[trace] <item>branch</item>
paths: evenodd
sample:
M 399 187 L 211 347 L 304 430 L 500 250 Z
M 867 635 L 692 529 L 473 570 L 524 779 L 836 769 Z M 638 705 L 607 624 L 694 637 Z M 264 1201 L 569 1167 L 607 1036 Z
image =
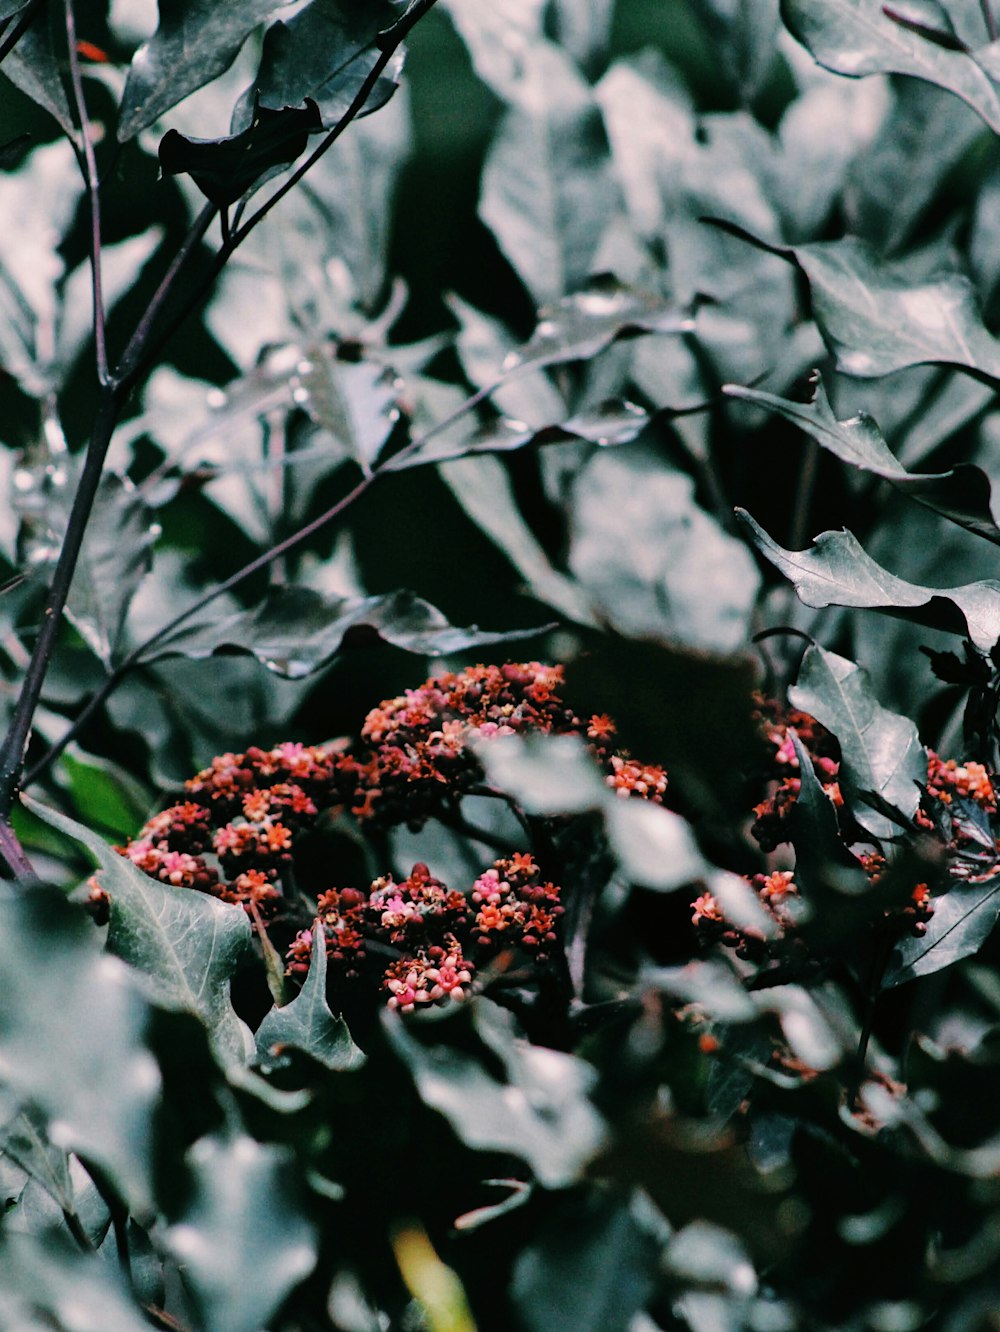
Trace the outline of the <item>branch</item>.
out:
M 91 126 L 84 95 L 77 42 L 73 0 L 65 0 L 65 22 L 68 45 L 70 75 L 82 140 L 82 150 L 73 145 L 85 180 L 90 214 L 90 261 L 92 281 L 93 323 L 96 352 L 96 367 L 100 384 L 105 387 L 109 381 L 106 342 L 106 318 L 103 294 L 102 267 L 101 222 L 99 194 L 99 179 L 93 146 Z
M 238 570 L 223 582 L 204 594 L 129 653 L 111 672 L 64 733 L 25 775 L 22 784 L 25 788 L 38 780 L 76 737 L 127 674 L 142 662 L 147 653 L 214 600 L 280 558 L 317 533 L 343 513 L 385 473 L 398 468 L 400 461 L 422 449 L 427 442 L 481 402 L 501 384 L 528 367 L 518 367 L 469 397 L 451 413 L 367 475 L 351 490 L 322 514 Z M 414 465 L 433 465 L 435 460 L 429 459 Z M 501 796 L 499 792 L 490 790 L 490 794 Z
M 29 882 L 37 881 L 38 877 L 8 819 L 0 819 L 0 855 L 13 875 L 18 879 Z
M 247 200 L 238 204 L 232 224 L 227 217 L 223 230 L 223 240 L 206 274 L 158 336 L 152 347 L 154 355 L 165 345 L 209 292 L 230 257 L 251 232 L 329 149 L 363 109 L 383 72 L 398 48 L 415 25 L 433 6 L 436 0 L 414 0 L 409 9 L 393 27 L 380 34 L 377 40 L 381 54 L 344 114 L 316 149 L 242 225 L 236 225 Z
M 0 821 L 10 813 L 26 745 L 57 636 L 61 619 L 99 483 L 107 450 L 121 408 L 121 398 L 106 386 L 102 396 L 59 556 L 47 598 L 39 632 L 15 707 L 13 718 L 0 750 Z M 7 855 L 7 848 L 0 843 L 0 850 L 11 869 L 16 868 Z

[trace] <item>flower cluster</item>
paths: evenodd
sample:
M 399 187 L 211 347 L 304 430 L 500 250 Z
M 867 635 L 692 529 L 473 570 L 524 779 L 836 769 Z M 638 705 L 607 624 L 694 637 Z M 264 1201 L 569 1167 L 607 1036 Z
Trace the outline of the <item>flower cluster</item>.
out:
M 579 734 L 603 768 L 606 782 L 619 796 L 661 802 L 668 782 L 663 768 L 641 763 L 615 746 L 615 724 L 606 714 L 580 718 L 562 699 L 563 667 L 528 662 L 473 667 L 435 677 L 372 710 L 365 719 L 358 748 L 287 743 L 220 755 L 185 784 L 184 799 L 153 817 L 119 852 L 149 876 L 171 886 L 200 891 L 245 908 L 257 933 L 275 931 L 281 947 L 304 920 L 300 892 L 285 898 L 299 843 L 325 813 L 350 811 L 365 829 L 380 829 L 404 823 L 416 827 L 453 806 L 483 778 L 471 741 L 510 734 Z M 484 959 L 513 951 L 538 964 L 546 964 L 559 940 L 560 893 L 528 854 L 516 854 L 485 871 L 466 894 L 450 890 L 419 863 L 405 879 L 379 878 L 366 889 L 332 888 L 319 896 L 314 919 L 319 919 L 333 986 L 378 974 L 391 1005 L 406 1010 L 466 993 Z M 296 934 L 287 953 L 288 973 L 299 977 L 307 971 L 315 942 L 313 926 Z M 107 897 L 97 887 L 91 901 L 96 915 L 107 910 Z
M 961 764 L 928 750 L 926 782 L 915 821 L 918 827 L 938 837 L 950 877 L 975 882 L 985 880 L 1000 872 L 1000 842 L 990 820 L 999 810 L 994 779 L 982 764 L 971 761 Z M 791 734 L 793 730 L 834 808 L 844 810 L 839 785 L 839 752 L 835 738 L 811 716 L 757 696 L 757 717 L 772 748 L 767 775 L 771 783 L 770 795 L 754 808 L 755 820 L 751 830 L 763 851 L 771 852 L 788 840 L 788 818 L 800 791 L 799 758 Z M 793 871 L 782 869 L 746 879 L 775 927 L 771 937 L 779 943 L 794 935 L 794 927 L 802 915 Z M 733 947 L 741 957 L 759 961 L 768 950 L 762 934 L 734 926 L 710 891 L 701 893 L 692 904 L 692 921 L 703 937 Z M 921 881 L 906 889 L 906 900 L 887 913 L 916 935 L 924 933 L 935 908 L 929 884 Z M 854 859 L 873 887 L 883 879 L 888 865 L 881 851 L 860 844 L 854 848 Z M 862 831 L 841 816 L 847 841 Z
M 663 768 L 640 764 L 613 747 L 614 723 L 604 714 L 581 720 L 562 699 L 563 667 L 530 662 L 474 667 L 428 679 L 423 685 L 382 703 L 368 714 L 361 732 L 362 750 L 339 757 L 335 775 L 342 802 L 359 818 L 385 827 L 405 823 L 418 828 L 432 815 L 439 801 L 453 799 L 481 779 L 482 772 L 469 740 L 527 733 L 583 735 L 606 770 L 606 782 L 622 795 L 634 794 L 659 802 L 667 786 Z
M 253 746 L 243 754 L 224 753 L 185 784 L 187 799 L 153 816 L 120 852 L 146 873 L 164 883 L 206 892 L 228 902 L 242 904 L 250 913 L 273 911 L 281 898 L 277 882 L 291 860 L 295 840 L 336 797 L 333 782 L 335 756 L 323 748 L 284 742 L 267 751 Z
M 557 940 L 558 922 L 563 910 L 558 887 L 542 880 L 540 869 L 529 854 L 517 854 L 498 861 L 477 879 L 468 897 L 437 880 L 424 863 L 415 864 L 409 876 L 398 882 L 389 875 L 374 881 L 366 892 L 351 888 L 329 890 L 318 898 L 315 926 L 299 933 L 288 950 L 288 973 L 301 976 L 309 969 L 319 926 L 335 984 L 359 980 L 372 963 L 382 970 L 382 989 L 389 994 L 388 1005 L 409 1012 L 421 1005 L 465 997 L 482 960 L 515 948 L 543 964 Z M 394 958 L 385 966 L 386 955 Z

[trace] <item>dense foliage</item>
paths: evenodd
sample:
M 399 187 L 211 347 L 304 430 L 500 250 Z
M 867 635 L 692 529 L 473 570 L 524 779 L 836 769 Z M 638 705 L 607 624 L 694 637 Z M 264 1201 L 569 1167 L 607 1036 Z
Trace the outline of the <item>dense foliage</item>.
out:
M 8 499 L 0 509 L 0 860 L 0 1327 L 207 1332 L 521 1329 L 540 1332 L 990 1329 L 1000 1306 L 1000 777 L 1000 524 L 992 506 L 1000 377 L 1000 40 L 986 0 L 708 0 L 686 6 L 641 0 L 112 0 L 0 0 L 0 466 Z

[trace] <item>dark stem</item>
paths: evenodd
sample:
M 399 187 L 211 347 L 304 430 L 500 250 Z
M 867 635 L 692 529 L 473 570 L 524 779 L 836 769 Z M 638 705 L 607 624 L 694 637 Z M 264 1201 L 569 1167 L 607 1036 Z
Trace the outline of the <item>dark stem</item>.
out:
M 508 840 L 489 831 L 482 829 L 468 821 L 459 812 L 440 813 L 437 820 L 444 826 L 506 856 L 510 853 L 511 848 Z
M 243 224 L 238 223 L 246 204 L 246 199 L 240 201 L 235 211 L 233 222 L 223 224 L 223 242 L 203 278 L 189 294 L 187 299 L 158 335 L 153 347 L 153 359 L 209 292 L 230 257 L 247 236 L 330 148 L 363 109 L 379 79 L 396 51 L 415 24 L 433 7 L 435 0 L 416 0 L 395 25 L 380 36 L 381 54 L 344 114 L 318 147 Z
M 121 398 L 111 388 L 104 388 L 80 479 L 68 520 L 64 540 L 48 594 L 38 635 L 15 707 L 13 718 L 0 750 L 0 819 L 8 815 L 13 802 L 28 737 L 59 630 L 61 619 L 99 483 L 107 450 L 121 408 Z
M 40 7 L 41 0 L 32 0 L 18 17 L 10 33 L 5 35 L 0 43 L 0 64 L 15 46 L 30 25 L 37 11 Z M 3 30 L 6 34 L 6 24 Z
M 86 185 L 90 217 L 90 262 L 92 282 L 93 324 L 96 352 L 96 366 L 99 382 L 104 387 L 108 382 L 108 366 L 106 346 L 106 324 L 102 277 L 101 221 L 99 195 L 99 178 L 93 146 L 91 126 L 84 95 L 77 42 L 73 0 L 65 0 L 65 23 L 67 36 L 70 74 L 82 141 L 82 149 L 75 149 Z
M 808 538 L 809 515 L 812 505 L 819 464 L 820 446 L 815 440 L 809 440 L 806 444 L 800 467 L 789 535 L 790 549 L 800 550 Z
M 1000 35 L 995 17 L 992 11 L 992 7 L 989 0 L 980 0 L 983 15 L 989 36 L 991 42 L 997 40 Z
M 75 1212 L 64 1208 L 62 1213 L 66 1226 L 81 1250 L 90 1253 L 96 1252 L 94 1246 L 83 1227 L 79 1217 Z
M 8 819 L 4 818 L 0 820 L 0 855 L 12 874 L 19 880 L 31 882 L 38 879 L 38 877 Z

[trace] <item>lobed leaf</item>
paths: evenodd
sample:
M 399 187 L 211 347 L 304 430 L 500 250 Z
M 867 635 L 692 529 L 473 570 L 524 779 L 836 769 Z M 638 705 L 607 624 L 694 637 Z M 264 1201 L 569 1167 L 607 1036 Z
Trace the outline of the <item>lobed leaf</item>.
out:
M 869 474 L 885 480 L 897 489 L 970 531 L 1000 545 L 1000 529 L 994 517 L 991 501 L 992 487 L 988 475 L 978 466 L 963 463 L 944 473 L 910 473 L 897 459 L 885 441 L 875 421 L 865 411 L 847 420 L 836 420 L 821 378 L 817 372 L 813 376 L 814 396 L 809 403 L 797 403 L 758 390 L 732 385 L 724 386 L 723 391 L 727 396 L 771 408 L 799 427 L 841 460 Z
M 860 378 L 878 378 L 912 366 L 925 364 L 954 365 L 995 386 L 1000 382 L 1000 343 L 984 326 L 972 284 L 963 274 L 952 272 L 927 277 L 907 261 L 882 261 L 866 242 L 850 235 L 841 240 L 790 247 L 774 245 L 733 224 L 715 221 L 717 226 L 795 264 L 809 281 L 813 314 L 843 373 Z
M 221 4 L 214 0 L 159 0 L 159 23 L 153 36 L 135 51 L 128 74 L 119 112 L 118 140 L 125 143 L 194 91 L 206 85 L 227 70 L 251 32 L 279 8 L 292 0 L 243 0 L 237 4 Z
M 507 1011 L 480 999 L 474 1001 L 473 1021 L 478 1035 L 496 1058 L 487 1063 L 478 1051 L 424 1042 L 403 1018 L 386 1009 L 382 1018 L 389 1041 L 410 1072 L 423 1102 L 444 1115 L 460 1138 L 475 1150 L 507 1152 L 527 1162 L 543 1187 L 562 1188 L 576 1180 L 603 1141 L 604 1125 L 586 1094 L 594 1081 L 591 1067 L 570 1054 L 530 1044 L 519 1035 L 513 1018 Z M 492 1070 L 496 1059 L 503 1071 L 502 1079 Z
M 275 1006 L 264 1018 L 256 1034 L 257 1063 L 266 1072 L 282 1066 L 284 1050 L 288 1047 L 303 1051 L 328 1069 L 339 1071 L 357 1068 L 366 1058 L 353 1041 L 344 1019 L 331 1013 L 326 996 L 327 955 L 324 948 L 313 948 L 307 978 L 296 998 L 284 1006 Z M 316 933 L 321 935 L 321 922 L 316 922 Z
M 203 1326 L 217 1332 L 258 1332 L 271 1318 L 290 1291 L 313 1269 L 317 1254 L 316 1230 L 301 1208 L 294 1157 L 288 1148 L 259 1143 L 240 1132 L 201 1138 L 187 1154 L 194 1181 L 194 1196 L 178 1220 L 164 1232 L 165 1245 L 183 1267 L 186 1281 L 204 1320 Z
M 348 0 L 314 0 L 289 20 L 273 22 L 265 34 L 258 73 L 253 84 L 236 108 L 233 129 L 239 127 L 242 111 L 251 109 L 255 95 L 262 106 L 276 108 L 300 105 L 307 98 L 318 104 L 324 128 L 329 129 L 344 115 L 381 53 L 374 41 L 380 31 L 390 28 L 406 9 L 408 0 L 370 0 L 362 5 Z M 401 76 L 404 54 L 398 50 L 365 103 L 364 115 L 379 109 L 393 95 Z
M 804 655 L 796 684 L 788 691 L 792 705 L 815 716 L 839 741 L 842 753 L 841 783 L 857 823 L 877 837 L 892 837 L 897 831 L 896 824 L 857 799 L 860 793 L 873 792 L 908 816 L 916 812 L 919 801 L 919 784 L 926 781 L 927 759 L 913 722 L 882 707 L 872 695 L 868 674 L 860 666 L 812 644 Z
M 237 201 L 264 176 L 274 170 L 291 164 L 304 152 L 310 135 L 322 129 L 321 117 L 315 103 L 307 101 L 303 108 L 285 107 L 275 110 L 255 104 L 249 126 L 235 135 L 207 140 L 190 138 L 173 129 L 166 133 L 160 143 L 158 153 L 161 170 L 166 175 L 189 174 L 203 194 L 214 204 L 224 207 Z
M 793 582 L 798 595 L 805 604 L 818 608 L 834 605 L 881 610 L 926 626 L 966 635 L 980 649 L 987 653 L 1000 637 L 1000 582 L 991 579 L 950 588 L 934 588 L 911 583 L 892 574 L 868 555 L 850 531 L 820 533 L 812 548 L 797 552 L 781 548 L 742 508 L 735 511 L 766 558 Z
M 883 6 L 882 0 L 782 0 L 782 17 L 790 32 L 810 50 L 820 64 L 834 72 L 856 78 L 879 72 L 910 75 L 948 90 L 971 106 L 995 133 L 1000 133 L 1000 98 L 994 85 L 965 50 L 948 49 L 948 45 L 929 40 L 916 24 L 900 23 L 884 11 L 888 8 L 906 14 L 906 4 Z M 936 5 L 939 20 L 934 27 L 946 32 L 951 28 L 950 18 Z
M 144 1042 L 149 1013 L 135 987 L 133 974 L 118 960 L 103 953 L 90 922 L 56 893 L 33 888 L 16 897 L 8 890 L 1 895 L 0 966 L 5 981 L 0 1013 L 0 1081 L 18 1097 L 31 1102 L 48 1122 L 50 1143 L 99 1166 L 138 1215 L 152 1207 L 152 1121 L 162 1086 L 158 1068 Z M 35 802 L 26 802 L 34 813 L 49 814 Z
M 84 846 L 99 866 L 98 881 L 111 898 L 111 915 L 107 948 L 130 965 L 151 1000 L 161 1006 L 195 1012 L 207 1026 L 218 1054 L 228 1063 L 242 1062 L 245 1052 L 243 1029 L 230 1000 L 230 981 L 250 944 L 250 929 L 244 910 L 195 891 L 173 887 L 150 878 L 86 827 L 39 802 L 23 797 L 28 809 L 68 837 Z
M 409 652 L 437 657 L 484 644 L 517 641 L 538 635 L 540 628 L 499 632 L 481 631 L 477 627 L 459 628 L 451 625 L 440 611 L 407 590 L 358 599 L 350 597 L 329 599 L 306 587 L 285 586 L 271 590 L 257 608 L 182 629 L 156 646 L 145 661 L 176 655 L 199 660 L 221 650 L 251 655 L 275 673 L 288 679 L 300 679 L 326 665 L 343 647 L 380 640 Z

